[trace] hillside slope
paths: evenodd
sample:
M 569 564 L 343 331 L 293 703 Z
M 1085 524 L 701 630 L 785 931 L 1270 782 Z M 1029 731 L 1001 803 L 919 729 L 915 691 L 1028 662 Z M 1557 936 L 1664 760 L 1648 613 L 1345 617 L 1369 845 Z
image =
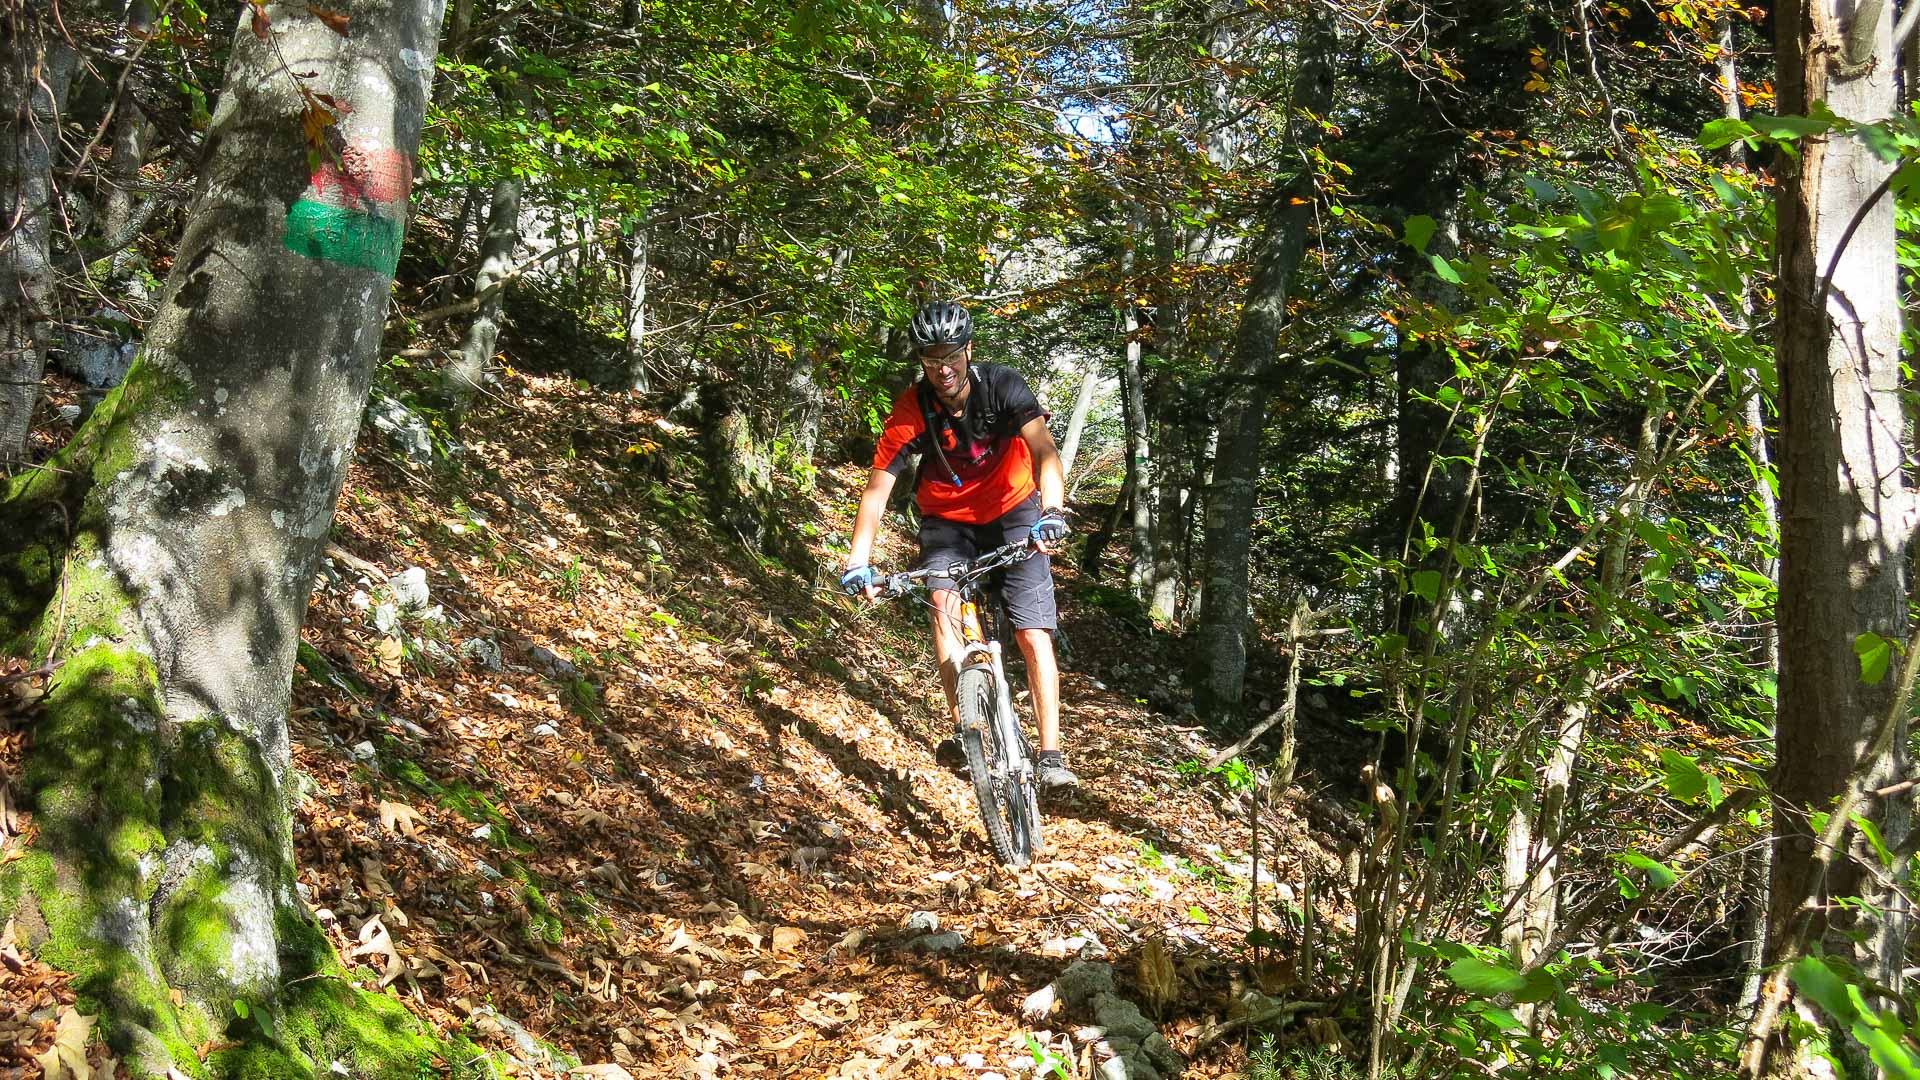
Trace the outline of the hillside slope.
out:
M 590 1064 L 619 1064 L 634 1075 L 960 1076 L 1034 1068 L 1029 1033 L 1083 1074 L 1099 1066 L 1086 1009 L 1026 1020 L 1021 1005 L 1081 955 L 1114 963 L 1121 996 L 1151 1004 L 1134 973 L 1139 943 L 1156 938 L 1180 969 L 1158 1027 L 1201 1076 L 1244 1064 L 1241 1036 L 1206 1039 L 1237 990 L 1245 937 L 1247 821 L 1223 816 L 1216 788 L 1180 779 L 1175 767 L 1209 752 L 1198 733 L 1148 709 L 1173 679 L 1156 648 L 1068 587 L 1063 596 L 1067 740 L 1085 788 L 1045 804 L 1050 851 L 1031 872 L 1006 874 L 989 857 L 967 783 L 932 760 L 942 712 L 921 616 L 902 603 L 860 611 L 814 579 L 708 532 L 687 436 L 621 399 L 515 373 L 468 430 L 457 469 L 405 468 L 369 435 L 341 501 L 327 571 L 316 584 L 296 688 L 297 836 L 302 891 L 344 956 L 443 1029 L 465 1024 L 542 1076 L 560 1071 L 535 1038 Z M 820 476 L 818 522 L 798 526 L 822 565 L 837 566 L 824 541 L 847 530 L 863 472 L 849 468 Z M 1338 863 L 1282 811 L 1275 880 L 1298 887 L 1306 868 L 1331 878 Z M 1284 965 L 1269 965 L 1261 980 L 1276 995 L 1306 997 Z M 909 552 L 897 534 L 885 550 L 895 564 Z

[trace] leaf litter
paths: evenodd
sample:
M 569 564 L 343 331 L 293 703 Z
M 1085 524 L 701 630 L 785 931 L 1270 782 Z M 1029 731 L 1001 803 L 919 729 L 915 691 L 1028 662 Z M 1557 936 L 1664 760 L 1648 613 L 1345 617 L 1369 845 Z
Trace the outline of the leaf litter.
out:
M 363 441 L 339 506 L 336 536 L 351 562 L 331 559 L 312 599 L 295 687 L 294 752 L 305 795 L 295 811 L 299 884 L 318 920 L 364 986 L 387 987 L 440 1029 L 464 1028 L 512 1053 L 506 1016 L 585 1063 L 570 1075 L 589 1078 L 973 1075 L 972 1060 L 1006 1073 L 1031 1060 L 1021 1004 L 1072 961 L 1055 943 L 1113 960 L 1124 991 L 1153 1005 L 1177 1049 L 1228 1009 L 1247 896 L 1220 867 L 1246 844 L 1245 822 L 1173 769 L 1211 748 L 1119 687 L 1165 685 L 1171 665 L 1132 631 L 1064 591 L 1066 738 L 1087 789 L 1045 805 L 1048 851 L 1035 870 L 1009 874 L 988 854 L 968 782 L 933 763 L 943 712 L 919 617 L 903 608 L 858 612 L 830 592 L 834 555 L 816 538 L 777 562 L 707 539 L 687 440 L 656 455 L 665 468 L 637 469 L 626 448 L 667 431 L 629 399 L 511 370 L 503 405 L 483 405 L 466 427 L 468 463 L 459 477 L 427 478 Z M 71 994 L 56 971 L 29 980 L 0 966 L 0 989 L 31 988 L 32 1009 L 0 1003 L 0 1063 L 56 1051 Z M 379 627 L 353 595 L 383 586 L 354 566 L 424 567 L 441 618 Z M 846 533 L 864 470 L 822 471 L 817 504 L 790 505 L 787 518 L 819 522 L 818 538 Z M 1262 828 L 1281 829 L 1279 881 L 1338 868 L 1289 807 Z M 928 910 L 962 941 L 952 952 L 914 951 L 904 918 Z M 1222 1044 L 1189 1065 L 1186 1076 L 1227 1075 L 1245 1066 L 1244 1050 Z M 897 534 L 883 544 L 894 564 L 911 554 Z M 1140 981 L 1133 953 L 1152 940 Z

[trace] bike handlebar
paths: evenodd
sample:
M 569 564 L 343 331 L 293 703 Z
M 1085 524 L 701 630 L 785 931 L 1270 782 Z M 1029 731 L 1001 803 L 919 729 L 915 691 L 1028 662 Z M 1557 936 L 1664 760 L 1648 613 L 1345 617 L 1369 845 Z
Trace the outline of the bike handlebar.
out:
M 1020 541 L 990 551 L 967 562 L 949 564 L 944 567 L 927 567 L 888 575 L 875 581 L 882 595 L 889 598 L 897 597 L 924 586 L 924 582 L 935 577 L 950 578 L 958 586 L 998 569 L 1024 561 L 1040 552 L 1030 541 Z

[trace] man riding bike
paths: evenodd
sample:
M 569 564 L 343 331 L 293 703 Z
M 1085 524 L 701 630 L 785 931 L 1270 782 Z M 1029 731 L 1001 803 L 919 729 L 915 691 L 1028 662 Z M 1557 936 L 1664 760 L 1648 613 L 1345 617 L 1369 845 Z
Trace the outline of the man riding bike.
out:
M 1043 410 L 1024 379 L 1011 368 L 992 363 L 971 364 L 971 316 L 963 306 L 950 302 L 933 302 L 922 306 L 909 323 L 909 334 L 924 376 L 899 397 L 885 426 L 856 519 L 842 586 L 873 599 L 879 594 L 868 558 L 896 478 L 916 459 L 920 460 L 915 495 L 922 517 L 919 530 L 920 566 L 950 566 L 1007 543 L 1030 540 L 1041 554 L 1007 568 L 1002 593 L 1016 640 L 1025 658 L 1039 736 L 1036 777 L 1043 788 L 1076 786 L 1059 744 L 1059 681 L 1052 636 L 1057 618 L 1049 558 L 1067 534 L 1063 469 Z M 945 694 L 957 725 L 956 682 L 961 640 L 958 599 L 950 579 L 934 578 L 932 626 Z

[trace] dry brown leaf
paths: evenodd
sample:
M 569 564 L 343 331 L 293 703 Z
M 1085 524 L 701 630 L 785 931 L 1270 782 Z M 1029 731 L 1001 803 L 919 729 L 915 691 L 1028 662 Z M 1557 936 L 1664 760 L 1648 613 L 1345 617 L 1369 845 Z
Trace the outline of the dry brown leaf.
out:
M 384 801 L 378 803 L 379 816 L 382 824 L 387 830 L 410 838 L 417 835 L 419 823 L 423 820 L 420 814 L 407 803 Z
M 266 12 L 264 0 L 249 0 L 249 4 L 252 9 L 251 28 L 256 37 L 263 42 L 269 40 L 270 34 L 270 20 Z
M 330 30 L 343 37 L 348 37 L 350 28 L 351 16 L 344 13 L 324 9 L 309 5 L 308 12 L 327 26 Z
M 367 893 L 376 899 L 382 897 L 393 895 L 394 890 L 385 877 L 383 869 L 379 863 L 370 858 L 362 858 L 361 867 Z
M 1156 1013 L 1163 1013 L 1166 1007 L 1176 998 L 1180 984 L 1174 966 L 1160 937 L 1154 936 L 1148 938 L 1140 947 L 1137 958 L 1137 980 L 1144 998 Z
M 71 1006 L 67 1006 L 61 1014 L 57 1024 L 54 1044 L 46 1052 L 35 1057 L 47 1080 L 91 1080 L 95 1072 L 87 1060 L 86 1047 L 97 1018 L 80 1014 Z
M 391 676 L 399 676 L 404 673 L 401 663 L 404 653 L 403 645 L 397 638 L 389 636 L 381 640 L 376 646 L 377 665 L 381 671 Z M 316 105 L 309 109 L 307 121 L 314 123 L 316 127 L 307 131 L 310 144 L 317 140 L 324 146 L 324 128 L 332 124 L 335 118 L 323 108 Z M 324 120 L 314 120 L 315 112 L 325 114 Z
M 794 927 L 781 927 L 775 929 L 772 934 L 772 947 L 775 952 L 788 952 L 797 949 L 807 936 L 804 930 Z
M 347 954 L 349 959 L 365 956 L 377 956 L 383 959 L 383 976 L 378 985 L 385 987 L 401 975 L 405 968 L 397 953 L 390 934 L 380 916 L 374 916 L 364 923 L 358 935 L 358 945 Z
M 613 824 L 613 819 L 605 813 L 589 808 L 581 808 L 568 815 L 571 821 L 578 826 L 589 828 L 605 828 Z
M 609 1063 L 576 1067 L 568 1072 L 569 1076 L 594 1078 L 592 1080 L 634 1080 L 632 1074 L 621 1065 Z

